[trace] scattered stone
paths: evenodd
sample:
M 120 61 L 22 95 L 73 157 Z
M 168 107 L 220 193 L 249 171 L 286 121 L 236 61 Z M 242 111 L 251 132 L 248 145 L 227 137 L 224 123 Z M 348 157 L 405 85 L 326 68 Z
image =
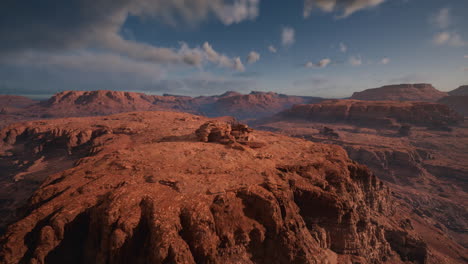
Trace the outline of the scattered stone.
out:
M 178 192 L 180 192 L 179 182 L 178 181 L 168 180 L 160 180 L 159 183 L 163 185 L 167 186 Z

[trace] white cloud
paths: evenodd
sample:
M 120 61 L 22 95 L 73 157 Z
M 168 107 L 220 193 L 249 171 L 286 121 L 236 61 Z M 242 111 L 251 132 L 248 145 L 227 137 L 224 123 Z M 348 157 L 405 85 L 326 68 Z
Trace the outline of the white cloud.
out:
M 288 27 L 284 27 L 282 30 L 282 45 L 285 46 L 289 46 L 295 43 L 295 30 L 292 28 Z
M 439 10 L 437 14 L 436 14 L 430 19 L 433 24 L 439 28 L 442 29 L 448 28 L 451 25 L 452 21 L 451 14 L 451 10 L 448 8 L 443 8 Z
M 331 62 L 331 60 L 327 58 L 320 60 L 318 64 L 318 66 L 322 68 L 328 66 Z
M 385 57 L 381 59 L 380 63 L 385 65 L 389 63 L 390 63 L 390 59 L 387 57 Z
M 304 65 L 306 68 L 311 68 L 315 67 L 315 64 L 313 62 L 309 61 Z
M 303 14 L 304 18 L 308 18 L 313 10 L 316 8 L 320 9 L 324 12 L 334 12 L 338 11 L 342 12 L 339 18 L 344 18 L 349 16 L 354 13 L 361 10 L 375 7 L 385 2 L 385 0 L 304 0 L 304 9 Z
M 433 38 L 433 43 L 440 46 L 443 45 L 447 45 L 457 47 L 459 47 L 467 45 L 468 43 L 464 41 L 460 35 L 458 33 L 454 32 L 443 31 L 436 34 Z
M 137 1 L 128 1 L 127 11 L 131 14 L 135 14 L 139 16 L 146 16 L 159 18 L 168 23 L 175 24 L 181 19 L 190 24 L 198 23 L 211 15 L 213 15 L 226 25 L 236 24 L 248 20 L 253 20 L 259 15 L 259 4 L 260 0 L 193 0 L 190 1 L 176 0 L 169 1 L 165 0 L 139 0 Z
M 54 6 L 58 11 L 52 21 L 39 12 L 32 10 L 33 6 L 16 3 L 11 4 L 11 8 L 18 10 L 18 14 L 11 14 L 0 8 L 0 15 L 6 20 L 16 21 L 18 15 L 25 18 L 24 27 L 18 28 L 0 27 L 0 36 L 3 40 L 0 44 L 0 56 L 7 56 L 31 50 L 40 52 L 54 50 L 58 52 L 72 52 L 98 49 L 104 52 L 115 53 L 135 60 L 157 64 L 174 64 L 187 65 L 199 67 L 204 61 L 204 54 L 200 48 L 189 48 L 186 44 L 182 44 L 180 48 L 159 47 L 134 40 L 124 39 L 121 35 L 122 28 L 129 15 L 143 19 L 156 19 L 172 24 L 182 21 L 192 25 L 200 22 L 210 17 L 215 17 L 223 23 L 228 25 L 254 19 L 258 16 L 259 0 L 194 0 L 190 1 L 180 0 L 169 1 L 165 0 L 111 1 L 99 1 L 98 4 L 91 0 L 79 0 L 79 8 L 70 8 L 70 4 L 66 1 L 42 0 L 41 4 L 45 6 Z
M 339 46 L 340 50 L 342 53 L 346 53 L 348 49 L 348 48 L 344 43 L 340 43 Z
M 245 70 L 245 68 L 240 58 L 239 57 L 235 57 L 237 58 L 234 58 L 234 69 L 240 72 L 244 72 Z
M 238 71 L 243 71 L 246 69 L 245 68 L 241 61 L 239 57 L 232 59 L 226 56 L 227 55 L 220 54 L 216 51 L 213 48 L 208 42 L 205 42 L 202 47 L 206 58 L 209 61 L 218 65 L 222 67 L 234 69 Z
M 353 66 L 358 66 L 362 65 L 362 58 L 359 56 L 355 57 L 357 56 L 351 56 L 349 59 L 349 63 Z
M 464 55 L 464 58 L 467 59 L 468 59 L 468 55 Z
M 272 45 L 271 44 L 268 48 L 268 50 L 272 53 L 276 53 L 277 51 L 277 49 Z
M 254 51 L 252 51 L 248 54 L 247 59 L 248 63 L 251 64 L 252 64 L 258 61 L 259 59 L 260 61 L 260 54 Z
M 325 58 L 316 63 L 310 62 L 312 61 L 307 62 L 304 66 L 307 68 L 324 68 L 328 66 L 331 62 L 332 61 L 328 58 Z

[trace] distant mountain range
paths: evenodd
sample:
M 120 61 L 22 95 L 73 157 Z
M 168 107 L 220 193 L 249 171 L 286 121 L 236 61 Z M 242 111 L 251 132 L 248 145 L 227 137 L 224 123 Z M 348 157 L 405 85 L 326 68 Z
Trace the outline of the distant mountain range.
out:
M 38 102 L 22 96 L 0 95 L 0 113 L 3 117 L 0 125 L 24 119 L 91 116 L 114 114 L 123 112 L 164 110 L 190 113 L 204 115 L 209 117 L 224 116 L 228 115 L 244 120 L 249 120 L 267 117 L 288 109 L 294 105 L 301 104 L 312 104 L 322 102 L 326 98 L 303 96 L 294 96 L 269 92 L 253 92 L 246 94 L 230 91 L 220 95 L 195 97 L 181 96 L 166 94 L 162 96 L 149 95 L 141 93 L 103 90 L 95 91 L 66 91 L 55 94 L 49 100 Z M 350 99 L 376 101 L 407 101 L 438 102 L 447 105 L 465 116 L 468 114 L 466 107 L 468 103 L 464 96 L 468 95 L 468 86 L 463 86 L 448 93 L 439 91 L 429 84 L 402 84 L 379 87 L 354 93 Z

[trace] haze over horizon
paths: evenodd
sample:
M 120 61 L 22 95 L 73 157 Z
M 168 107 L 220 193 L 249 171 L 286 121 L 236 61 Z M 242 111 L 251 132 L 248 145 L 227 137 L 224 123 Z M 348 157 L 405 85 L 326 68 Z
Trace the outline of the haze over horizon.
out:
M 241 92 L 268 91 L 298 95 L 330 97 L 347 97 L 356 91 L 399 83 L 431 83 L 439 90 L 448 91 L 468 83 L 468 33 L 467 0 L 440 1 L 436 0 L 373 0 L 337 1 L 297 0 L 293 1 L 227 0 L 166 1 L 162 0 L 117 1 L 103 0 L 76 0 L 60 2 L 49 0 L 27 3 L 7 0 L 0 3 L 0 94 L 14 94 L 42 98 L 62 90 L 121 90 L 160 94 L 166 93 L 195 96 L 220 94 L 229 90 Z

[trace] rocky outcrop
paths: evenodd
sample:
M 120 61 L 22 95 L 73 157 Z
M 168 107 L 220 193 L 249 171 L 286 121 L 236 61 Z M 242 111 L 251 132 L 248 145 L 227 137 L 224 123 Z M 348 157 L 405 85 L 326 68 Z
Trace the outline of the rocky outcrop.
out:
M 451 96 L 468 96 L 468 85 L 465 85 L 461 86 L 456 89 L 449 92 L 447 93 Z
M 253 129 L 244 124 L 238 123 L 231 124 L 222 122 L 214 121 L 209 121 L 202 125 L 195 133 L 199 141 L 206 142 L 215 142 L 227 145 L 241 150 L 245 149 L 241 145 L 248 146 L 252 148 L 259 148 L 265 145 L 262 142 L 254 141 Z
M 398 85 L 391 85 L 385 86 L 378 88 L 368 89 L 361 92 L 355 92 L 351 97 L 351 99 L 361 100 L 380 101 L 418 101 L 435 102 L 449 94 L 439 91 L 429 84 L 400 84 Z
M 441 244 L 439 239 L 431 238 L 435 233 L 445 234 L 454 242 L 464 247 L 468 244 L 468 237 L 465 231 L 468 226 L 468 211 L 466 203 L 468 186 L 466 180 L 468 176 L 468 170 L 466 146 L 468 142 L 468 129 L 464 122 L 448 131 L 437 130 L 406 124 L 392 128 L 379 126 L 373 127 L 363 126 L 355 122 L 331 121 L 318 122 L 313 119 L 299 118 L 287 118 L 283 117 L 261 124 L 258 128 L 294 136 L 320 143 L 336 144 L 345 148 L 350 158 L 369 167 L 377 177 L 385 182 L 391 187 L 393 196 L 408 205 L 408 210 L 425 220 L 419 220 L 438 230 L 423 230 L 419 229 L 419 233 L 426 237 L 424 241 L 446 252 L 451 251 L 447 246 L 448 240 Z M 331 132 L 335 133 L 339 136 L 332 136 Z
M 328 100 L 321 103 L 305 105 L 296 105 L 289 109 L 278 114 L 274 119 L 281 120 L 296 119 L 323 122 L 341 122 L 374 127 L 400 128 L 402 124 L 408 124 L 431 127 L 443 127 L 452 125 L 456 125 L 462 121 L 463 117 L 446 106 L 436 103 L 414 102 L 401 102 L 381 101 L 367 102 L 355 100 Z
M 92 152 L 74 163 L 73 167 L 51 174 L 29 200 L 21 219 L 10 226 L 0 241 L 0 262 L 8 264 L 13 263 L 125 263 L 130 260 L 134 263 L 402 263 L 407 260 L 416 263 L 447 263 L 460 257 L 460 250 L 444 259 L 433 255 L 431 251 L 411 228 L 411 222 L 401 225 L 403 214 L 393 203 L 389 189 L 365 167 L 350 160 L 344 150 L 337 146 L 319 144 L 260 131 L 251 131 L 245 126 L 234 127 L 185 114 L 154 112 L 115 115 L 105 118 L 79 118 L 72 121 L 46 121 L 40 131 L 59 128 L 70 130 L 85 126 L 104 128 L 108 131 L 121 131 L 96 137 L 91 145 L 99 145 L 99 151 Z M 252 133 L 265 144 L 262 148 L 241 150 L 214 143 L 231 135 L 235 138 Z M 21 141 L 21 133 L 11 134 L 3 135 L 9 147 Z M 66 146 L 78 141 L 72 140 Z
M 453 95 L 446 97 L 444 97 L 437 102 L 446 105 L 457 112 L 466 117 L 468 116 L 468 95 Z
M 44 179 L 51 174 L 73 167 L 73 164 L 78 160 L 94 152 L 99 151 L 99 144 L 96 139 L 106 134 L 113 134 L 112 130 L 97 127 L 91 128 L 69 128 L 65 126 L 51 127 L 32 122 L 8 127 L 0 131 L 0 166 L 2 173 L 0 173 L 0 233 L 2 233 L 6 225 L 17 219 L 17 210 L 25 205 L 27 200 L 32 194 L 41 184 Z
M 413 185 L 416 179 L 421 179 L 427 173 L 423 165 L 423 159 L 429 157 L 421 157 L 419 152 L 415 151 L 384 149 L 374 149 L 370 147 L 363 147 L 349 144 L 342 146 L 345 148 L 351 159 L 355 160 L 366 165 L 380 177 L 378 178 L 401 185 Z

